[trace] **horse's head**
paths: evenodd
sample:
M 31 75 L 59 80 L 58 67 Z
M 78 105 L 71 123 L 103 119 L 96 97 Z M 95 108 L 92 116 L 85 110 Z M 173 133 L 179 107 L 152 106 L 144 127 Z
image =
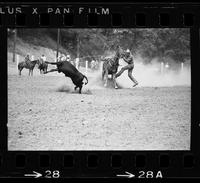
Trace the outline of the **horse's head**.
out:
M 116 47 L 117 51 L 116 49 L 116 55 L 115 53 L 114 59 L 117 65 L 119 65 L 119 60 L 123 55 L 124 57 L 124 51 L 118 44 Z

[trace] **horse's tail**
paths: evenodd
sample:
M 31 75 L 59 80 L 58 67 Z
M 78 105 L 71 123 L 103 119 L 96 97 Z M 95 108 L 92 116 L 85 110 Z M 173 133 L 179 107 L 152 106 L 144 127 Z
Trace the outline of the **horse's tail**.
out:
M 88 85 L 88 78 L 84 75 L 83 75 L 86 80 L 85 86 L 87 83 Z

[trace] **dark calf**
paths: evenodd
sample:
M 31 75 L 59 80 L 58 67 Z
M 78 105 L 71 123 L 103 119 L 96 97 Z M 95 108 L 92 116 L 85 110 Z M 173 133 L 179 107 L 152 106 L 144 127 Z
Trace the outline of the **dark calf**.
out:
M 79 89 L 79 93 L 81 93 L 84 78 L 86 79 L 86 81 L 85 86 L 88 82 L 88 81 L 87 77 L 78 71 L 75 66 L 73 66 L 70 62 L 66 61 L 63 61 L 59 62 L 45 62 L 48 64 L 57 65 L 57 69 L 52 69 L 49 71 L 43 73 L 45 74 L 51 72 L 58 71 L 60 74 L 60 72 L 64 73 L 66 77 L 70 77 L 75 86 L 75 91 L 78 87 Z

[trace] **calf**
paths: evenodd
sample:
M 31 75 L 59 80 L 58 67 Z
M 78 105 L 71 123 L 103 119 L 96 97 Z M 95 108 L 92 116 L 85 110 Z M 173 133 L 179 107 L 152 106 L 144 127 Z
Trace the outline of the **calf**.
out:
M 70 62 L 66 61 L 61 61 L 57 62 L 44 62 L 48 64 L 57 65 L 57 69 L 52 69 L 49 71 L 44 72 L 44 74 L 51 72 L 58 71 L 60 74 L 60 72 L 64 73 L 66 77 L 70 77 L 75 86 L 75 91 L 79 86 L 79 93 L 81 93 L 84 78 L 86 79 L 86 81 L 85 86 L 88 82 L 88 81 L 87 77 L 78 71 L 75 66 L 73 66 Z

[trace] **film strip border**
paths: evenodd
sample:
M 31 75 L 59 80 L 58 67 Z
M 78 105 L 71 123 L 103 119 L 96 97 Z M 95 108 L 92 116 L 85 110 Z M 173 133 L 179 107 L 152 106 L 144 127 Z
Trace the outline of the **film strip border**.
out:
M 152 153 L 136 152 L 132 153 L 128 152 L 108 152 L 98 151 L 90 152 L 85 151 L 81 152 L 33 152 L 11 152 L 0 154 L 0 163 L 1 177 L 25 177 L 27 173 L 36 172 L 40 177 L 47 178 L 56 178 L 63 177 L 61 178 L 84 177 L 86 178 L 91 177 L 119 177 L 136 178 L 175 178 L 197 177 L 200 165 L 200 157 L 188 152 L 183 153 L 179 152 L 165 153 L 167 152 L 156 152 Z
M 198 177 L 200 166 L 200 156 L 198 147 L 198 143 L 196 139 L 199 129 L 197 129 L 198 121 L 193 122 L 197 119 L 192 119 L 192 140 L 191 145 L 192 151 L 160 151 L 162 152 L 154 151 L 133 152 L 119 151 L 102 151 L 46 152 L 9 152 L 5 151 L 0 153 L 0 168 L 1 176 L 6 177 L 23 177 L 31 172 L 36 172 L 42 174 L 42 177 L 50 178 L 67 177 L 116 177 L 119 175 L 127 177 L 133 176 L 139 178 L 139 177 L 150 178 L 158 176 L 160 170 L 163 177 Z M 159 5 L 153 4 L 131 4 L 127 5 L 113 4 L 86 5 L 68 4 L 60 6 L 35 4 L 33 5 L 28 4 L 26 5 L 4 5 L 0 15 L 0 28 L 13 27 L 67 27 L 81 28 L 88 27 L 114 27 L 118 28 L 123 27 L 158 27 L 162 28 L 169 27 L 187 27 L 191 28 L 191 42 L 192 48 L 191 50 L 192 60 L 199 60 L 199 30 L 200 24 L 200 5 L 196 4 L 190 5 L 163 4 Z M 192 95 L 194 99 L 198 94 L 198 78 L 193 83 L 193 90 Z M 198 72 L 197 62 L 192 62 L 192 70 L 193 79 Z M 63 6 L 71 8 L 73 12 L 67 13 L 63 13 Z M 2 54 L 7 47 L 3 47 L 5 40 L 1 42 Z M 38 14 L 33 15 L 33 8 L 37 8 Z M 198 112 L 193 110 L 191 115 L 196 117 Z M 84 9 L 83 13 L 79 14 L 79 7 Z M 53 12 L 47 14 L 48 8 L 52 8 Z M 17 13 L 17 7 L 21 8 L 22 13 Z M 57 14 L 55 12 L 57 7 L 62 12 Z M 6 32 L 2 29 L 0 32 L 6 35 Z M 5 131 L 1 139 L 5 139 Z M 101 12 L 106 12 L 109 7 L 109 14 Z M 6 147 L 4 143 L 2 147 Z M 11 9 L 8 11 L 9 6 Z
M 37 4 L 29 5 L 31 4 L 23 5 L 0 5 L 0 26 L 7 27 L 11 27 L 15 26 L 20 27 L 80 27 L 78 28 L 87 27 L 175 27 L 193 27 L 200 26 L 200 4 L 187 4 L 160 4 L 159 5 L 153 4 L 129 4 L 125 5 L 121 4 L 95 4 L 89 5 L 81 4 L 47 5 Z

